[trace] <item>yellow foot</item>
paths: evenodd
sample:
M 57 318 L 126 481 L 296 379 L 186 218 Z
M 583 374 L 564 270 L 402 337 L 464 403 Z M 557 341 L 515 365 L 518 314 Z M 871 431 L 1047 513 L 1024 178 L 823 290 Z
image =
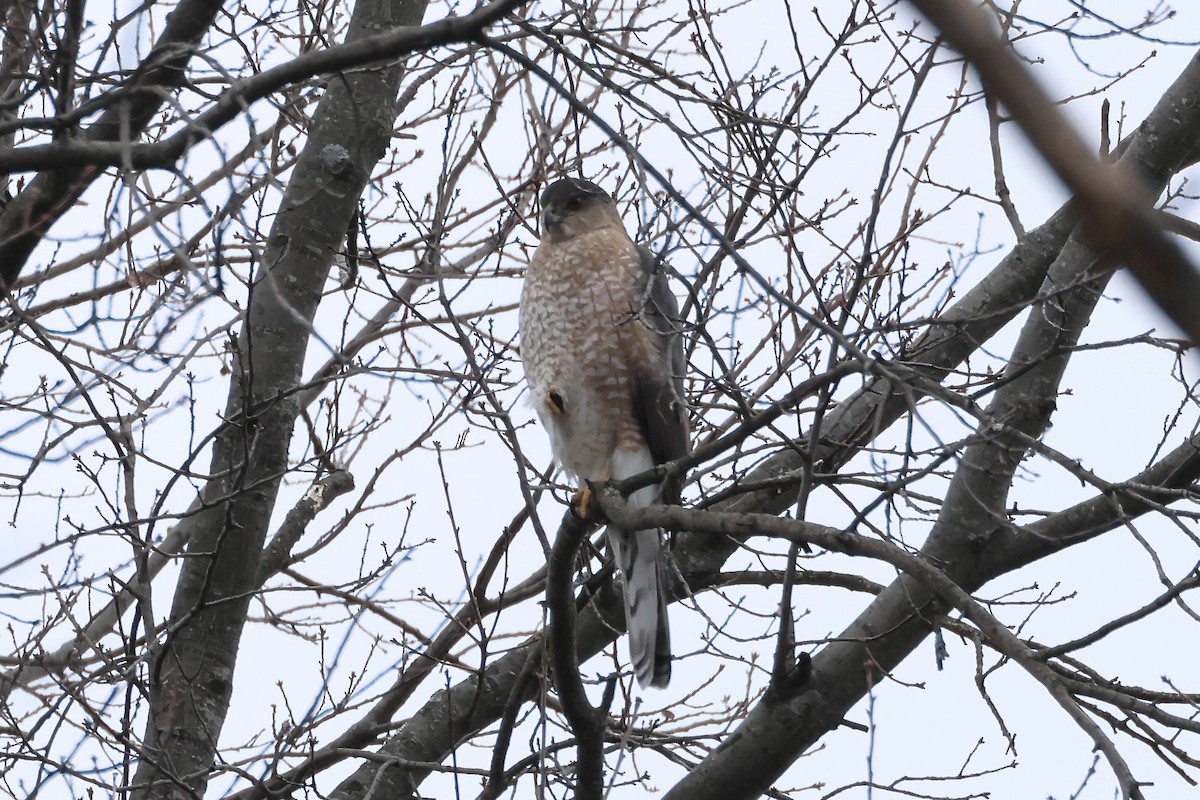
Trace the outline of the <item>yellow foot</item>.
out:
M 574 494 L 571 501 L 571 507 L 574 514 L 579 518 L 585 520 L 588 518 L 592 499 L 591 489 L 585 486 Z

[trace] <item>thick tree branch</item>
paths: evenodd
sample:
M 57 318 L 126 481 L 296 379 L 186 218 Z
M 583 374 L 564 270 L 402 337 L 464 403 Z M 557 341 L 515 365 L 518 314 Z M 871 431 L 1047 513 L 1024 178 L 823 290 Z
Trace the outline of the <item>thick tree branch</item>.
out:
M 274 68 L 236 81 L 207 109 L 169 137 L 154 144 L 136 144 L 97 122 L 85 141 L 66 140 L 0 152 L 0 174 L 51 168 L 57 176 L 68 170 L 79 178 L 53 196 L 40 196 L 40 174 L 0 217 L 0 285 L 11 285 L 40 237 L 106 166 L 136 169 L 169 168 L 191 148 L 245 111 L 248 104 L 306 79 L 361 67 L 433 47 L 475 39 L 484 28 L 503 17 L 525 0 L 497 0 L 464 17 L 449 17 L 424 26 L 408 25 L 394 31 L 372 35 L 329 49 L 313 51 Z M 120 91 L 142 99 L 147 84 L 145 80 Z M 129 127 L 129 135 L 137 136 L 144 125 Z M 220 4 L 213 3 L 214 14 Z M 175 70 L 182 73 L 182 63 Z
M 932 592 L 906 575 L 887 588 L 834 642 L 815 655 L 810 686 L 786 702 L 761 702 L 720 749 L 674 788 L 672 795 L 693 798 L 757 796 L 804 751 L 834 726 L 865 693 L 874 679 L 862 666 L 866 662 L 888 671 L 900 663 L 933 630 L 927 615 L 937 615 Z M 1076 232 L 1058 253 L 1038 294 L 1043 314 L 1031 314 L 1010 366 L 1020 377 L 999 389 L 988 414 L 1028 437 L 1036 437 L 1047 423 L 1070 347 L 1086 324 L 1105 273 L 1094 270 L 1097 260 Z M 1006 441 L 986 434 L 963 458 L 924 553 L 966 591 L 972 591 L 999 574 L 1007 539 L 1003 505 L 1012 475 L 1024 450 L 1024 441 Z M 1155 191 L 1161 191 L 1169 175 L 1184 165 L 1194 150 L 1200 117 L 1200 62 L 1193 59 L 1132 139 L 1121 163 L 1136 170 Z M 759 497 L 730 505 L 733 510 L 780 512 L 787 505 L 759 493 Z M 824 435 L 840 429 L 840 407 L 829 415 Z M 785 450 L 756 473 L 780 459 L 791 463 L 795 457 Z M 877 430 L 892 420 L 882 413 L 871 421 Z M 900 387 L 912 397 L 921 394 L 914 386 Z
M 179 524 L 187 527 L 188 553 L 177 586 L 169 624 L 172 634 L 163 644 L 152 668 L 147 729 L 136 780 L 138 798 L 184 797 L 203 792 L 232 694 L 234 669 L 250 597 L 256 588 L 261 552 L 280 481 L 288 468 L 288 449 L 299 408 L 295 388 L 300 385 L 307 342 L 327 274 L 348 220 L 374 167 L 390 141 L 402 68 L 394 64 L 379 69 L 348 74 L 332 82 L 318 106 L 305 147 L 300 155 L 271 230 L 239 340 L 223 424 L 213 446 L 212 478 L 203 490 L 205 510 Z M 425 10 L 425 0 L 362 0 L 355 8 L 347 38 L 355 40 L 386 26 L 418 24 Z
M 674 797 L 703 798 L 752 797 L 762 793 L 819 736 L 840 724 L 847 710 L 861 698 L 865 647 L 857 642 L 871 642 L 868 655 L 882 663 L 897 663 L 928 635 L 929 627 L 918 617 L 911 600 L 930 596 L 921 584 L 907 577 L 885 589 L 844 636 L 852 641 L 832 643 L 813 658 L 813 675 L 803 694 L 789 702 L 756 707 L 743 725 L 708 759 L 671 792 Z M 1067 207 L 1022 239 L 991 273 L 935 321 L 902 357 L 905 367 L 938 382 L 1035 299 L 1052 263 L 1059 257 L 1078 217 Z M 1196 131 L 1200 130 L 1200 66 L 1192 61 L 1132 137 L 1124 159 L 1158 187 L 1194 157 Z M 825 471 L 835 470 L 911 408 L 921 393 L 881 376 L 827 414 L 818 455 Z M 465 702 L 477 685 L 472 677 L 425 705 L 384 745 L 384 751 L 416 761 L 443 759 L 454 744 L 439 732 L 436 741 L 418 738 L 420 732 L 445 731 L 444 705 Z M 800 455 L 786 447 L 744 478 L 742 483 L 774 482 L 772 488 L 749 492 L 721 504 L 720 511 L 780 513 L 790 507 L 795 497 L 788 487 L 799 480 Z M 737 549 L 740 537 L 680 533 L 672 555 L 695 590 L 719 578 L 720 565 Z M 582 614 L 577 628 L 580 658 L 596 653 L 613 640 L 611 629 L 592 614 Z M 485 680 L 498 679 L 497 695 L 512 689 L 502 676 L 516 674 L 528 652 L 522 647 L 489 666 Z M 365 764 L 349 786 L 344 784 L 337 797 L 360 798 L 376 768 Z M 407 772 L 401 782 L 384 775 L 387 786 L 412 798 L 423 775 Z M 952 578 L 967 591 L 978 588 L 952 574 Z M 475 724 L 491 724 L 496 717 L 478 716 Z M 996 569 L 1007 563 L 997 555 Z
M 577 553 L 591 526 L 579 517 L 572 508 L 564 515 L 550 557 L 547 579 L 546 600 L 551 623 L 547 633 L 554 685 L 558 693 L 564 714 L 577 740 L 577 754 L 575 797 L 585 800 L 602 800 L 604 787 L 603 750 L 608 710 L 615 687 L 615 676 L 607 684 L 604 699 L 599 707 L 593 707 L 587 697 L 580 674 L 576 635 L 576 611 L 573 587 Z
M 1038 658 L 1024 643 L 953 580 L 926 558 L 884 540 L 871 538 L 850 532 L 774 516 L 748 513 L 736 514 L 674 509 L 669 520 L 658 516 L 658 507 L 636 510 L 631 508 L 612 485 L 596 489 L 596 497 L 606 516 L 622 527 L 679 526 L 693 532 L 742 536 L 770 536 L 846 554 L 874 558 L 891 564 L 919 582 L 946 606 L 955 608 L 977 626 L 992 646 L 1019 664 L 1045 687 L 1055 700 L 1087 734 L 1104 754 L 1118 778 L 1124 797 L 1136 800 L 1142 797 L 1138 783 L 1112 741 L 1084 711 L 1055 672 Z M 740 792 L 725 797 L 754 796 Z M 678 786 L 668 796 L 679 794 Z M 763 705 L 776 705 L 768 699 Z
M 110 107 L 87 131 L 83 138 L 90 143 L 115 142 L 126 146 L 143 132 L 171 91 L 183 83 L 187 64 L 195 53 L 196 45 L 211 26 L 222 6 L 220 0 L 182 0 L 168 16 L 165 29 L 150 53 L 122 88 L 124 99 Z M 100 173 L 97 167 L 67 167 L 51 162 L 51 166 L 37 176 L 0 211 L 0 286 L 11 286 L 31 253 L 53 222 L 68 210 Z M 0 173 L 8 173 L 8 168 L 0 168 Z
M 1086 248 L 1075 246 L 1067 256 L 1062 253 L 1078 218 L 1069 203 L 1041 226 L 1028 232 L 986 277 L 936 320 L 898 359 L 904 367 L 937 383 L 1034 300 L 1049 301 L 1060 288 L 1043 283 L 1053 263 L 1065 273 L 1080 273 L 1095 262 L 1095 256 Z M 1137 172 L 1152 190 L 1162 191 L 1170 177 L 1192 162 L 1200 135 L 1200 61 L 1192 59 L 1146 119 L 1130 137 L 1120 163 Z M 903 416 L 923 395 L 919 390 L 885 376 L 877 377 L 826 415 L 817 456 L 819 471 L 834 473 L 866 444 Z M 747 475 L 742 482 L 750 485 L 772 482 L 772 488 L 751 492 L 735 499 L 728 509 L 781 513 L 793 504 L 789 485 L 798 486 L 803 465 L 800 453 L 785 448 Z M 713 537 L 692 542 L 682 534 L 681 566 L 688 572 L 701 570 L 704 564 L 721 563 L 736 546 L 735 542 L 723 543 Z
M 256 583 L 261 585 L 285 566 L 293 549 L 317 514 L 324 510 L 337 498 L 355 488 L 353 476 L 345 470 L 337 470 L 312 484 L 299 501 L 288 512 L 282 524 L 265 548 L 259 563 Z
M 1084 218 L 1087 234 L 1106 259 L 1128 266 L 1153 299 L 1194 343 L 1200 343 L 1200 274 L 1176 243 L 1163 235 L 1150 210 L 1151 201 L 1161 191 L 1146 183 L 1126 165 L 1101 163 L 1022 62 L 1016 58 L 1008 42 L 997 35 L 992 21 L 981 7 L 962 0 L 911 0 L 937 26 L 949 42 L 976 67 L 988 96 L 1003 103 L 1056 173 L 1072 191 Z

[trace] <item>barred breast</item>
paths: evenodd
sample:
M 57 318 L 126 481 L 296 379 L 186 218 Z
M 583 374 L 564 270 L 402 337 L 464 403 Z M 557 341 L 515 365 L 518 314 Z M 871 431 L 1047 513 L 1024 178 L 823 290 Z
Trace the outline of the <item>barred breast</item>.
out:
M 613 453 L 619 445 L 640 437 L 632 405 L 633 370 L 639 358 L 656 357 L 649 331 L 637 316 L 642 299 L 636 296 L 640 268 L 636 249 L 623 232 L 600 230 L 576 236 L 567 242 L 539 247 L 527 271 L 520 304 L 520 350 L 534 407 L 549 435 L 556 462 L 579 480 L 604 480 L 611 477 Z

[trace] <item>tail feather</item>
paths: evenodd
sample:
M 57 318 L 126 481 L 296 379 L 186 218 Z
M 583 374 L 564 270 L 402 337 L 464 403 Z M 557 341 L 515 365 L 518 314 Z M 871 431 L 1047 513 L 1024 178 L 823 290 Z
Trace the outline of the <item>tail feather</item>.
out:
M 631 662 L 639 685 L 663 688 L 669 683 L 671 672 L 671 653 L 666 598 L 659 561 L 662 537 L 658 529 L 626 531 L 610 527 L 606 535 L 625 583 L 624 596 Z
M 665 586 L 663 579 L 665 571 L 661 562 L 662 533 L 658 528 L 628 531 L 609 526 L 607 537 L 617 565 L 625 582 L 624 598 L 631 660 L 639 685 L 661 688 L 668 684 L 671 672 L 671 656 Z M 612 477 L 619 480 L 644 472 L 655 464 L 648 446 L 634 450 L 618 450 L 612 460 Z M 630 505 L 641 508 L 659 501 L 663 487 L 651 485 L 634 491 L 629 497 Z
M 658 591 L 656 601 L 657 621 L 656 632 L 654 670 L 648 681 L 649 685 L 658 688 L 666 688 L 671 678 L 672 659 L 667 602 L 664 579 L 664 573 L 661 562 L 657 563 L 656 576 L 658 583 Z M 656 535 L 662 536 L 660 532 L 655 531 Z

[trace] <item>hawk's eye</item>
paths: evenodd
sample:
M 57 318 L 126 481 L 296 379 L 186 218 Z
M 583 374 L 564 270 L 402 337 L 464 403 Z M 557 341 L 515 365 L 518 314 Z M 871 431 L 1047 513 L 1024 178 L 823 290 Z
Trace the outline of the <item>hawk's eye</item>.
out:
M 583 206 L 583 198 L 580 196 L 574 196 L 567 200 L 567 208 L 571 211 L 577 211 Z

